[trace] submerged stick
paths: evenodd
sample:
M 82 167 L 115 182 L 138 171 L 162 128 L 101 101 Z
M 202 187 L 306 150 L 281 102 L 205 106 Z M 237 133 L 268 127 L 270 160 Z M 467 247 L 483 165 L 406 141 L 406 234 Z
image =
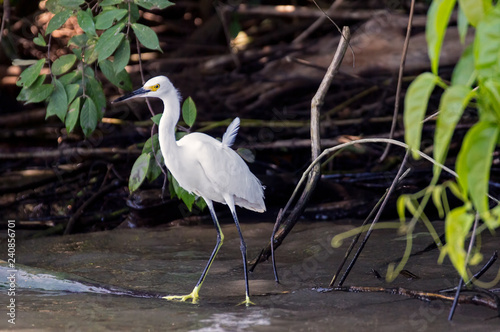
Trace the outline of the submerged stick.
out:
M 347 287 L 319 288 L 316 291 L 324 293 L 337 291 L 361 293 L 366 292 L 372 293 L 377 292 L 385 293 L 404 296 L 428 302 L 435 300 L 440 300 L 452 302 L 454 300 L 454 296 L 441 294 L 437 293 L 417 290 L 413 290 L 400 287 L 392 288 L 358 286 L 351 286 Z M 463 304 L 472 304 L 484 306 L 494 310 L 498 310 L 498 304 L 493 299 L 481 297 L 477 293 L 472 295 L 460 295 L 458 298 L 458 303 Z

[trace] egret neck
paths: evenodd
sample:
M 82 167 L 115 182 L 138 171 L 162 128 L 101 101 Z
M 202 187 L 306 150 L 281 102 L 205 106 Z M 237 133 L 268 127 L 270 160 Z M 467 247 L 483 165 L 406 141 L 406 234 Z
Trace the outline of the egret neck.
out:
M 164 105 L 164 111 L 160 120 L 158 133 L 159 137 L 160 148 L 165 157 L 164 161 L 168 169 L 171 169 L 171 165 L 172 161 L 176 160 L 176 154 L 179 148 L 176 141 L 175 132 L 176 123 L 177 123 L 180 116 L 180 102 L 172 103 L 168 103 L 168 100 L 178 100 L 178 93 L 176 89 L 172 87 L 165 95 L 160 98 Z

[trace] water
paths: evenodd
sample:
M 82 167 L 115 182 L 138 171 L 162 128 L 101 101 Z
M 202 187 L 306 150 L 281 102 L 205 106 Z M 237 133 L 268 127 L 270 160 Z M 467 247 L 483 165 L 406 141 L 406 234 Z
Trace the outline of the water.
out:
M 17 234 L 16 261 L 26 274 L 19 276 L 16 298 L 16 326 L 8 324 L 6 314 L 0 315 L 0 328 L 47 330 L 88 331 L 126 330 L 131 331 L 296 331 L 360 331 L 369 329 L 377 331 L 416 331 L 496 329 L 500 323 L 493 310 L 472 305 L 460 305 L 451 324 L 447 319 L 450 303 L 441 301 L 426 302 L 383 293 L 347 293 L 341 292 L 319 293 L 312 288 L 327 286 L 349 242 L 345 242 L 341 248 L 335 249 L 330 246 L 330 240 L 335 234 L 353 228 L 356 224 L 347 221 L 334 224 L 321 222 L 298 224 L 277 252 L 277 263 L 282 284 L 275 285 L 271 263 L 261 263 L 250 276 L 251 300 L 257 304 L 248 308 L 236 305 L 244 299 L 244 283 L 238 235 L 233 224 L 223 224 L 225 240 L 201 290 L 199 304 L 171 302 L 158 298 L 111 295 L 99 290 L 98 286 L 114 290 L 132 290 L 138 293 L 163 295 L 188 294 L 195 285 L 215 244 L 216 233 L 213 227 L 207 226 L 123 230 L 38 239 L 23 239 L 21 234 Z M 399 276 L 391 285 L 373 275 L 372 268 L 383 275 L 388 262 L 398 258 L 405 244 L 393 230 L 375 232 L 345 285 L 397 287 L 432 291 L 455 285 L 459 280 L 447 261 L 442 265 L 437 264 L 438 251 L 434 251 L 412 258 L 406 268 L 421 278 L 409 280 Z M 264 223 L 242 224 L 248 248 L 248 258 L 253 258 L 268 240 L 273 225 Z M 485 236 L 483 240 L 483 251 L 487 256 L 500 246 L 497 239 L 489 239 Z M 415 238 L 414 251 L 422 249 L 430 243 L 430 236 L 423 235 Z M 490 281 L 496 273 L 497 265 L 484 277 Z M 1 295 L 0 301 L 7 301 L 10 297 Z M 0 287 L 0 292 L 6 294 L 6 289 Z

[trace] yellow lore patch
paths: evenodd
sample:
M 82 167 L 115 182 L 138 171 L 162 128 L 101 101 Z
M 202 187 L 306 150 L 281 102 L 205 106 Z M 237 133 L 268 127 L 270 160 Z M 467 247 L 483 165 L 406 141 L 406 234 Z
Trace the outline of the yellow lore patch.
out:
M 152 91 L 156 91 L 160 88 L 160 84 L 155 84 L 155 85 L 147 87 L 147 89 L 151 90 Z

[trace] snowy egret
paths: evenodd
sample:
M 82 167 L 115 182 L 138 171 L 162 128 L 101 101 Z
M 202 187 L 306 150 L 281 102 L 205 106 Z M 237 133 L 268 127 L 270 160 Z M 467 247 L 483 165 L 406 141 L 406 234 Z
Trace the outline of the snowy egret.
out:
M 240 248 L 243 259 L 243 264 L 245 277 L 246 299 L 241 303 L 250 304 L 246 252 L 246 245 L 240 227 L 235 209 L 235 205 L 257 212 L 264 212 L 266 208 L 263 198 L 263 187 L 261 183 L 238 154 L 230 148 L 234 141 L 238 131 L 240 122 L 236 117 L 228 127 L 221 142 L 203 133 L 192 133 L 184 136 L 177 142 L 175 138 L 175 127 L 180 115 L 180 98 L 178 92 L 168 78 L 164 76 L 157 76 L 147 81 L 143 87 L 117 99 L 112 103 L 139 97 L 155 97 L 161 99 L 164 105 L 164 111 L 159 124 L 159 142 L 166 166 L 182 188 L 190 192 L 202 197 L 206 202 L 217 231 L 217 240 L 216 245 L 199 280 L 191 293 L 184 296 L 166 296 L 165 299 L 184 301 L 191 299 L 193 303 L 197 303 L 199 296 L 199 292 L 208 271 L 223 242 L 224 237 L 213 207 L 213 202 L 227 204 L 230 210 L 238 231 L 240 239 Z

